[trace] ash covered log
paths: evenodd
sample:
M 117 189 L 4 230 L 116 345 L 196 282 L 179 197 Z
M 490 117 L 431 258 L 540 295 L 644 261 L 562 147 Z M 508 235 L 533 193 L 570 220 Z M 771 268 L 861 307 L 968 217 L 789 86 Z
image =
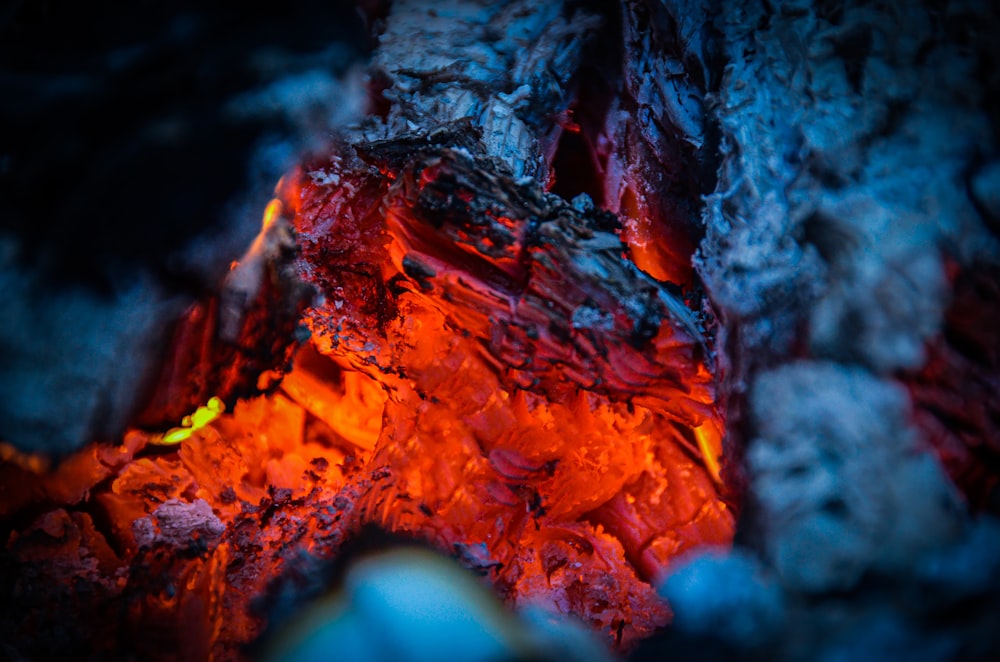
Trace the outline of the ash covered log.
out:
M 968 283 L 1000 261 L 994 216 L 982 187 L 997 153 L 997 82 L 995 76 L 997 15 L 978 3 L 849 3 L 840 6 L 802 2 L 778 7 L 755 2 L 716 17 L 726 64 L 711 103 L 721 131 L 719 180 L 703 212 L 707 231 L 695 263 L 728 331 L 732 382 L 731 434 L 745 436 L 749 501 L 736 540 L 747 547 L 730 556 L 696 559 L 665 585 L 665 595 L 693 617 L 678 615 L 674 651 L 706 640 L 732 656 L 927 655 L 933 659 L 988 657 L 1000 644 L 984 622 L 996 617 L 999 585 L 997 521 L 989 515 L 972 516 L 932 453 L 942 454 L 974 504 L 982 504 L 994 471 L 992 426 L 985 422 L 994 399 L 979 390 L 991 363 L 962 328 L 992 316 L 988 285 L 969 324 L 944 323 L 955 272 Z M 739 585 L 716 603 L 719 582 Z M 972 371 L 964 357 L 971 350 L 983 364 Z M 747 611 L 744 622 L 730 624 L 732 612 Z M 965 612 L 958 605 L 965 599 L 979 605 Z M 965 433 L 942 435 L 942 426 Z M 909 381 L 913 400 L 899 381 Z
M 497 3 L 449 0 L 436 7 L 414 0 L 394 3 L 373 62 L 377 76 L 383 76 L 384 96 L 390 105 L 384 122 L 371 124 L 366 139 L 389 138 L 417 130 L 431 131 L 465 117 L 481 130 L 481 150 L 505 163 L 514 178 L 529 177 L 543 183 L 550 177 L 549 165 L 562 130 L 560 119 L 573 102 L 578 72 L 587 47 L 602 23 L 601 16 L 584 2 L 531 3 L 519 1 Z

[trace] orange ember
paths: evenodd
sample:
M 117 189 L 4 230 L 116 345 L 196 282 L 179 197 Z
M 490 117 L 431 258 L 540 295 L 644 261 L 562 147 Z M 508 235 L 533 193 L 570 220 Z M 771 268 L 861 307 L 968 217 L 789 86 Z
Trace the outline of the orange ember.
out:
M 204 329 L 221 328 L 226 303 L 200 305 L 176 335 L 197 353 L 177 362 L 158 398 L 181 392 L 213 404 L 166 434 L 177 445 L 154 447 L 165 435 L 132 431 L 119 449 L 94 446 L 43 477 L 31 462 L 4 463 L 4 515 L 36 503 L 61 505 L 12 538 L 8 550 L 27 564 L 93 557 L 103 572 L 94 580 L 110 601 L 123 599 L 139 656 L 232 655 L 260 634 L 265 617 L 249 607 L 284 581 L 301 581 L 311 561 L 335 558 L 345 541 L 368 523 L 427 542 L 485 577 L 510 606 L 533 604 L 579 618 L 623 649 L 668 623 L 671 612 L 653 588 L 675 557 L 699 545 L 730 543 L 734 518 L 719 494 L 723 429 L 712 366 L 699 323 L 679 299 L 629 263 L 608 214 L 581 210 L 485 174 L 487 169 L 460 150 L 439 150 L 434 158 L 408 155 L 405 164 L 385 155 L 334 158 L 323 167 L 289 176 L 267 209 L 260 239 L 231 273 L 252 296 L 267 288 L 268 237 L 291 222 L 300 248 L 293 267 L 321 296 L 305 317 L 313 337 L 295 356 L 295 367 L 270 394 L 243 400 L 207 400 L 212 385 L 228 388 L 233 378 L 198 377 L 198 390 L 180 389 L 189 367 L 211 361 Z

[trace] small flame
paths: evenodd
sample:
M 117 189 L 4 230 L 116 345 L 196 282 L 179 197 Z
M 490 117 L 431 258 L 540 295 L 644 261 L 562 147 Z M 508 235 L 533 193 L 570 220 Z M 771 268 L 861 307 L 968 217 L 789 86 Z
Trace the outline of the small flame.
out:
M 706 468 L 717 485 L 722 485 L 720 461 L 721 451 L 721 433 L 716 422 L 710 419 L 698 427 L 692 429 L 702 455 Z
M 281 215 L 283 211 L 283 204 L 279 199 L 275 198 L 269 202 L 264 211 L 262 227 L 262 232 L 266 232 L 275 222 Z
M 184 417 L 181 422 L 181 426 L 172 428 L 164 433 L 150 437 L 150 443 L 156 445 L 175 445 L 190 438 L 193 434 L 218 418 L 225 410 L 225 405 L 219 397 L 213 397 L 204 405 L 199 407 L 191 414 Z

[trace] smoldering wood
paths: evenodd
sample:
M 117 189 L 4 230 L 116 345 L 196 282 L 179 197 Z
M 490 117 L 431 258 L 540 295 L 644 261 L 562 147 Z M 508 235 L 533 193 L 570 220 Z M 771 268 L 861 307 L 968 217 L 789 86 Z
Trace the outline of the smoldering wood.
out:
M 387 345 L 369 332 L 353 343 L 339 321 L 346 317 L 361 330 L 381 328 L 377 314 L 398 309 L 393 290 L 425 294 L 429 306 L 443 299 L 458 331 L 484 339 L 484 349 L 511 386 L 542 393 L 559 401 L 578 388 L 654 406 L 688 425 L 699 425 L 710 412 L 714 399 L 710 377 L 697 371 L 701 362 L 712 358 L 702 321 L 672 289 L 642 273 L 622 257 L 627 249 L 615 234 L 619 227 L 614 216 L 596 209 L 584 196 L 571 204 L 515 177 L 493 158 L 472 156 L 466 147 L 479 142 L 470 124 L 463 123 L 450 130 L 354 146 L 364 158 L 394 179 L 381 202 L 387 220 L 381 232 L 367 231 L 363 240 L 382 243 L 388 235 L 403 248 L 402 274 L 379 286 L 386 294 L 375 316 L 354 308 L 350 300 L 335 312 L 322 307 L 312 319 L 320 333 L 330 325 L 331 343 L 343 343 L 355 363 L 374 373 L 395 371 L 400 363 L 391 340 Z M 330 257 L 329 228 L 302 227 L 305 261 L 310 264 L 311 276 L 326 287 L 326 300 L 343 302 L 336 291 L 359 277 L 375 283 L 383 279 L 377 264 L 366 267 L 358 255 L 372 247 L 337 244 L 338 254 Z M 368 176 L 341 163 L 339 168 L 326 167 L 324 176 L 355 182 Z M 342 196 L 336 185 L 320 188 L 317 194 L 330 206 Z M 373 348 L 358 351 L 362 339 Z M 335 207 L 324 212 L 336 217 Z
M 613 217 L 593 211 L 584 198 L 572 206 L 542 192 L 563 127 L 559 119 L 576 103 L 586 48 L 612 14 L 598 15 L 584 3 L 503 3 L 449 2 L 440 7 L 405 1 L 394 5 L 373 64 L 387 85 L 384 95 L 391 105 L 386 118 L 363 125 L 345 148 L 403 183 L 386 198 L 390 217 L 401 221 L 393 232 L 412 248 L 403 265 L 419 287 L 435 282 L 422 263 L 431 262 L 430 272 L 463 267 L 451 256 L 427 254 L 454 244 L 482 263 L 484 273 L 467 273 L 469 282 L 481 284 L 446 294 L 469 300 L 481 295 L 493 301 L 471 307 L 507 309 L 503 296 L 522 301 L 512 318 L 493 323 L 498 345 L 490 350 L 505 369 L 532 364 L 524 373 L 527 385 L 557 364 L 579 385 L 668 402 L 689 387 L 696 392 L 692 398 L 707 401 L 704 381 L 680 366 L 711 358 L 701 323 L 674 289 L 646 276 L 619 257 L 626 249 L 615 235 L 619 228 Z M 623 139 L 624 125 L 604 128 L 621 148 L 613 158 L 629 160 L 631 170 L 616 180 L 618 187 L 649 179 L 675 181 L 686 165 L 696 163 L 702 140 L 702 114 L 696 87 L 683 74 L 680 59 L 697 29 L 666 60 L 659 41 L 642 41 L 632 20 L 628 85 L 643 110 L 627 131 L 644 131 L 643 145 L 677 168 L 667 173 L 643 161 L 636 146 Z M 330 187 L 366 179 L 361 167 L 342 154 L 316 174 L 331 180 Z M 665 228 L 678 219 L 680 229 L 664 232 L 681 237 L 694 223 L 694 215 L 666 213 L 651 221 Z M 665 89 L 639 90 L 650 68 L 658 72 L 671 67 L 676 71 Z M 301 237 L 307 259 L 320 266 L 324 260 L 309 257 L 313 245 L 320 251 L 327 240 L 310 228 Z M 661 329 L 674 329 L 654 342 L 666 347 L 674 343 L 679 361 L 655 351 L 641 359 Z M 666 190 L 660 193 L 688 209 L 695 195 L 689 186 L 682 195 Z M 345 270 L 361 262 L 345 241 L 345 253 L 335 260 Z M 562 292 L 545 282 L 547 270 L 566 287 L 579 286 L 579 291 Z M 425 188 L 412 185 L 416 180 L 443 174 L 448 180 Z M 673 159 L 661 152 L 683 143 L 689 152 Z M 680 414 L 687 404 L 674 409 L 689 424 L 705 415 Z M 618 350 L 637 347 L 630 360 L 616 357 Z M 372 359 L 383 370 L 392 370 L 391 361 Z M 675 384 L 658 393 L 653 384 Z M 357 184 L 363 189 L 377 190 L 378 184 Z M 627 114 L 608 113 L 619 121 Z M 645 9 L 629 6 L 644 17 Z
M 571 333 L 599 346 L 580 353 L 604 378 L 599 384 L 581 370 L 568 383 L 615 394 L 624 399 L 634 396 L 634 375 L 619 375 L 616 356 L 649 371 L 657 385 L 646 394 L 693 423 L 701 418 L 691 407 L 670 404 L 670 396 L 699 395 L 711 388 L 704 375 L 691 374 L 693 387 L 682 385 L 681 373 L 690 369 L 686 359 L 705 354 L 703 331 L 678 291 L 641 274 L 622 257 L 624 247 L 614 235 L 615 222 L 582 199 L 574 206 L 542 194 L 550 158 L 562 129 L 560 121 L 572 100 L 572 79 L 588 36 L 599 26 L 599 16 L 571 3 L 555 12 L 551 6 L 511 2 L 497 15 L 494 3 L 482 3 L 477 11 L 491 17 L 480 29 L 487 44 L 492 31 L 502 35 L 494 56 L 498 66 L 471 77 L 421 69 L 420 57 L 411 52 L 399 62 L 413 64 L 385 75 L 421 81 L 426 89 L 401 97 L 386 121 L 373 121 L 345 138 L 370 159 L 415 143 L 424 144 L 423 162 L 404 161 L 390 174 L 405 177 L 428 170 L 429 160 L 452 157 L 451 172 L 469 193 L 484 194 L 483 207 L 515 215 L 524 270 L 559 272 L 565 258 L 579 287 L 568 296 L 543 274 L 533 280 L 550 291 L 536 291 L 535 319 L 511 318 L 511 324 L 536 325 L 545 353 L 563 352 L 556 341 Z M 224 572 L 234 602 L 264 590 L 267 578 L 258 573 L 267 563 L 279 564 L 290 551 L 282 540 L 307 537 L 332 555 L 353 527 L 352 504 L 375 493 L 377 481 L 392 485 L 389 473 L 359 477 L 333 502 L 310 502 L 310 512 L 334 512 L 322 522 L 274 515 L 292 501 L 288 490 L 277 490 L 237 516 L 221 550 L 210 526 L 202 544 L 172 535 L 170 529 L 187 515 L 173 508 L 180 484 L 139 460 L 125 469 L 135 482 L 116 477 L 111 493 L 98 487 L 100 509 L 129 514 L 129 498 L 162 500 L 171 506 L 108 536 L 142 547 L 128 570 L 128 585 L 99 593 L 103 601 L 126 600 L 130 632 L 170 630 L 158 598 L 180 585 L 191 588 L 178 598 L 176 617 L 196 624 L 176 652 L 198 656 L 211 644 L 231 653 L 252 629 L 252 615 L 243 613 L 238 623 L 223 623 L 221 635 L 209 631 L 217 614 L 198 595 Z M 182 320 L 145 422 L 154 423 L 185 413 L 209 393 L 241 394 L 227 386 L 231 371 L 253 379 L 267 366 L 256 359 L 282 363 L 294 341 L 293 325 L 303 294 L 288 273 L 289 255 L 280 242 L 260 272 L 266 274 L 256 300 L 237 301 L 230 318 L 251 325 L 239 340 L 257 340 L 247 362 L 244 347 L 220 344 L 230 326 L 218 324 L 220 301 L 203 302 Z M 348 152 L 342 162 L 312 173 L 349 192 L 346 205 L 377 210 L 388 192 L 403 207 L 414 206 L 414 220 L 449 196 L 448 187 L 427 190 L 427 200 L 408 199 L 417 190 L 387 189 L 388 176 L 371 172 L 371 165 Z M 73 542 L 88 564 L 95 554 L 89 537 L 80 538 L 73 526 L 58 527 L 42 521 L 37 536 L 19 537 L 12 563 L 32 563 L 38 574 L 58 564 Z M 391 290 L 433 279 L 417 254 L 404 262 L 411 283 L 371 281 L 379 298 L 372 326 L 364 315 L 355 323 L 370 328 L 355 338 L 362 339 L 391 313 Z M 649 615 L 640 623 L 619 626 L 618 637 L 634 638 L 633 631 L 649 632 L 667 613 L 649 586 L 631 578 Z M 32 607 L 23 602 L 28 588 L 19 578 L 35 576 L 30 572 L 12 575 L 19 599 L 3 625 L 5 633 L 32 627 Z M 61 640 L 44 640 L 43 627 L 29 649 L 50 654 L 71 649 L 83 634 L 75 630 Z M 448 25 L 459 59 L 463 49 L 479 50 L 484 42 L 468 40 L 461 26 Z M 66 499 L 76 505 L 107 476 L 98 470 Z M 449 144 L 427 139 L 458 118 L 467 120 Z M 546 389 L 565 388 L 555 370 L 538 362 Z M 475 210 L 455 210 L 454 227 L 476 228 Z M 499 347 L 495 361 L 527 362 L 531 342 L 516 355 Z M 241 507 L 232 488 L 211 485 L 213 496 L 231 494 L 222 501 L 237 510 Z M 164 643 L 154 637 L 130 642 L 143 655 Z M 419 3 L 409 3 L 431 23 L 442 19 Z M 588 265 L 616 276 L 607 284 L 584 268 Z M 606 341 L 589 327 L 610 325 L 614 338 Z M 230 549 L 246 558 L 233 565 L 220 565 Z M 204 462 L 220 461 L 213 453 L 228 450 L 206 445 Z M 670 370 L 658 365 L 657 352 L 673 357 Z M 534 41 L 535 48 L 525 53 L 519 46 L 522 40 Z M 495 173 L 482 182 L 475 168 Z M 344 235 L 337 243 L 349 248 L 352 237 Z M 395 10 L 406 17 L 407 5 L 401 2 Z M 371 266 L 361 261 L 351 266 L 357 271 Z M 505 229 L 498 218 L 490 233 Z M 310 250 L 309 237 L 303 237 L 303 253 Z M 57 492 L 40 487 L 43 498 Z M 248 292 L 254 288 L 236 288 L 229 293 Z M 199 521 L 213 522 L 203 511 Z M 525 381 L 536 381 L 527 368 Z M 449 95 L 460 92 L 458 105 Z M 194 504 L 187 514 L 200 515 Z
M 321 291 L 324 302 L 307 314 L 319 352 L 373 377 L 391 391 L 375 462 L 398 467 L 409 456 L 433 455 L 433 439 L 412 429 L 463 412 L 470 394 L 450 384 L 412 393 L 424 380 L 420 372 L 432 350 L 436 367 L 468 363 L 468 372 L 488 385 L 495 376 L 503 392 L 546 395 L 555 402 L 573 401 L 581 390 L 648 407 L 656 416 L 672 417 L 686 426 L 697 426 L 715 414 L 711 372 L 710 325 L 688 307 L 680 288 L 648 277 L 627 261 L 614 216 L 598 211 L 587 195 L 568 202 L 543 191 L 548 177 L 543 168 L 528 176 L 535 157 L 545 163 L 544 140 L 525 140 L 525 127 L 548 132 L 560 129 L 554 119 L 572 102 L 572 96 L 549 95 L 550 108 L 521 104 L 510 113 L 510 129 L 497 130 L 497 113 L 518 81 L 500 77 L 490 86 L 440 71 L 420 74 L 436 87 L 405 96 L 398 109 L 344 134 L 330 157 L 307 166 L 298 225 L 301 273 Z M 382 476 L 379 490 L 366 492 L 356 507 L 387 527 L 400 520 L 440 540 L 432 510 L 402 513 L 392 506 L 395 494 L 402 501 L 420 478 L 402 470 Z M 658 617 L 642 590 L 616 577 L 609 592 L 627 591 L 634 603 L 618 628 L 618 641 L 627 646 Z M 462 59 L 474 62 L 506 57 L 502 70 L 521 71 L 518 57 L 534 58 L 552 35 L 575 45 L 573 33 L 539 28 L 539 45 L 530 51 L 478 53 L 495 43 L 461 42 Z M 433 336 L 416 342 L 407 330 L 406 307 L 439 310 L 445 318 L 443 345 Z M 471 33 L 498 15 L 536 16 L 525 4 L 511 3 L 518 11 L 491 6 L 490 11 L 464 9 Z M 449 486 L 468 449 L 462 441 L 454 463 L 444 459 L 435 476 L 421 479 Z M 627 548 L 671 546 L 642 521 Z M 397 53 L 395 45 L 387 80 L 414 75 L 410 52 Z M 541 472 L 545 467 L 511 467 L 490 455 L 488 471 L 472 485 L 491 485 L 490 471 Z M 391 13 L 384 41 L 401 15 L 414 31 L 422 19 L 416 3 L 406 3 L 399 15 Z M 607 633 L 606 614 L 587 600 L 574 608 Z M 445 82 L 464 104 L 444 107 L 437 98 Z M 594 518 L 644 519 L 624 504 L 617 513 L 594 514 Z M 497 582 L 521 561 L 504 555 L 497 567 Z M 446 493 L 427 487 L 429 503 L 452 503 Z M 699 463 L 702 456 L 693 439 L 677 441 Z M 510 142 L 518 144 L 527 165 L 510 162 Z M 648 573 L 658 567 L 653 553 L 641 563 Z M 440 20 L 435 7 L 427 21 L 433 27 Z M 686 291 L 698 307 L 697 287 Z M 534 512 L 546 516 L 538 501 Z
M 678 617 L 669 639 L 649 643 L 653 654 L 689 650 L 694 642 L 747 658 L 864 651 L 979 656 L 998 649 L 992 622 L 998 610 L 1000 529 L 991 516 L 970 517 L 923 445 L 924 433 L 910 416 L 913 401 L 934 415 L 964 387 L 951 377 L 909 399 L 895 381 L 901 370 L 920 372 L 925 341 L 948 343 L 955 333 L 937 337 L 950 288 L 949 263 L 962 270 L 996 262 L 996 211 L 988 184 L 995 169 L 997 82 L 976 72 L 996 70 L 995 18 L 976 6 L 887 3 L 874 8 L 803 2 L 781 8 L 756 2 L 718 16 L 706 3 L 625 3 L 622 29 L 649 58 L 661 52 L 639 37 L 651 20 L 668 55 L 645 71 L 669 71 L 669 85 L 634 76 L 624 88 L 642 112 L 587 131 L 593 148 L 612 135 L 630 135 L 631 150 L 614 141 L 603 172 L 624 171 L 647 187 L 662 149 L 672 152 L 701 173 L 692 185 L 685 170 L 673 190 L 711 189 L 699 222 L 705 228 L 695 265 L 723 325 L 732 439 L 747 446 L 749 502 L 736 552 L 708 560 L 698 571 L 706 594 L 684 582 L 692 567 L 680 568 L 667 594 L 697 618 Z M 498 23 L 479 17 L 484 5 L 454 6 L 458 37 L 444 30 L 441 50 L 456 58 L 464 41 L 483 56 L 454 70 L 409 61 L 432 47 L 416 38 L 416 26 L 447 23 L 416 1 L 396 7 L 408 21 L 388 24 L 382 69 L 401 94 L 384 124 L 372 123 L 352 135 L 356 143 L 407 148 L 433 144 L 439 117 L 465 120 L 485 135 L 463 129 L 436 147 L 456 160 L 499 157 L 506 189 L 519 190 L 518 176 L 545 177 L 542 161 L 511 158 L 523 146 L 537 157 L 552 146 L 559 123 L 550 117 L 522 116 L 532 105 L 510 83 L 511 50 L 493 49 L 465 36 L 493 37 Z M 360 237 L 391 184 L 367 174 L 344 183 L 356 187 L 351 200 L 332 203 L 356 224 L 360 258 L 370 257 Z M 570 60 L 579 43 L 567 24 L 593 29 L 591 13 L 583 12 L 551 34 L 526 26 L 527 34 L 565 46 Z M 408 288 L 434 287 L 440 272 L 422 255 L 402 261 Z M 317 179 L 365 172 L 377 155 L 364 161 L 348 148 L 333 167 L 312 170 Z M 391 289 L 369 277 L 372 326 L 391 313 Z M 395 184 L 394 199 L 410 213 L 405 181 Z M 647 65 L 631 47 L 625 52 L 630 73 Z M 476 76 L 500 71 L 505 85 L 494 89 Z M 990 384 L 995 374 L 958 366 L 979 383 Z M 558 76 L 551 110 L 568 104 Z M 792 559 L 800 544 L 812 544 L 813 554 Z M 241 550 L 252 556 L 256 540 L 248 535 Z M 602 193 L 609 206 L 623 188 Z M 70 526 L 91 536 L 86 520 Z M 747 610 L 746 619 L 733 619 L 734 610 Z M 521 6 L 525 15 L 548 10 Z M 682 38 L 669 47 L 665 33 Z

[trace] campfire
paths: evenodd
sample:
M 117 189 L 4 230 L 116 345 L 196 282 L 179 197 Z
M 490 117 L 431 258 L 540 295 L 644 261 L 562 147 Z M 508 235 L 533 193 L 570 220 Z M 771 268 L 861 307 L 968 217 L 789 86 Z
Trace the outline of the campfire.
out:
M 995 335 L 982 330 L 998 317 L 995 166 L 981 165 L 960 201 L 948 176 L 934 193 L 950 222 L 932 222 L 892 196 L 898 183 L 873 165 L 896 147 L 878 144 L 862 159 L 832 135 L 818 89 L 843 77 L 845 100 L 870 97 L 920 126 L 934 125 L 946 111 L 916 103 L 905 112 L 851 77 L 876 80 L 883 54 L 870 42 L 887 17 L 744 9 L 732 16 L 638 0 L 600 8 L 597 3 L 398 2 L 362 11 L 377 40 L 367 65 L 366 112 L 327 130 L 282 175 L 254 231 L 217 277 L 158 331 L 162 349 L 135 380 L 127 425 L 72 449 L 5 436 L 0 467 L 0 505 L 5 545 L 1 580 L 11 598 L 0 625 L 11 656 L 24 660 L 85 650 L 88 658 L 227 659 L 306 657 L 329 645 L 370 657 L 383 626 L 388 647 L 425 647 L 413 660 L 445 654 L 434 627 L 471 642 L 462 659 L 682 655 L 700 646 L 711 655 L 799 657 L 819 650 L 940 651 L 934 655 L 978 658 L 998 645 L 981 627 L 998 608 L 1000 528 L 995 524 L 998 451 Z M 804 59 L 816 78 L 791 83 L 792 55 L 767 50 L 806 23 L 835 46 L 866 33 L 865 57 L 837 46 Z M 762 100 L 741 79 L 788 83 L 791 100 Z M 864 73 L 817 74 L 825 57 L 857 63 Z M 765 132 L 760 116 L 794 123 L 801 137 Z M 920 163 L 939 158 L 940 145 L 919 143 L 908 157 Z M 814 99 L 815 116 L 791 118 L 795 94 Z M 942 168 L 969 176 L 965 156 L 947 152 Z M 430 618 L 411 607 L 424 585 Z M 949 109 L 972 124 L 981 107 Z M 848 177 L 833 157 L 862 162 Z M 373 616 L 362 597 L 388 604 Z

